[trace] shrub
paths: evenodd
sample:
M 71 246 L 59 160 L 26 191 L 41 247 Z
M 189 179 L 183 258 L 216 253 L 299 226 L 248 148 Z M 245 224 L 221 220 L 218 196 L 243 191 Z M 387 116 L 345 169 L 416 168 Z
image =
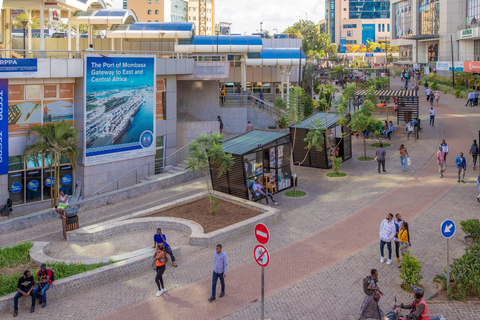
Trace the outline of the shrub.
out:
M 439 89 L 439 85 L 438 80 L 435 79 L 432 84 L 431 87 L 432 90 L 437 90 Z
M 450 287 L 447 293 L 450 298 L 463 300 L 469 296 L 473 295 L 480 299 L 480 242 L 474 242 L 472 246 L 466 248 L 464 255 L 460 258 L 454 259 L 453 264 L 450 265 Z M 434 282 L 442 284 L 443 288 L 447 290 L 446 275 L 446 271 L 444 268 L 444 273 L 441 275 L 437 275 L 433 280 Z
M 409 250 L 406 250 L 406 254 L 404 255 L 401 263 L 400 274 L 400 278 L 403 279 L 402 286 L 410 286 L 412 285 L 417 286 L 423 278 L 421 274 L 421 268 L 422 270 L 421 262 L 414 258 L 411 254 Z
M 305 99 L 304 108 L 304 116 L 307 117 L 311 115 L 313 113 L 314 107 L 313 101 L 311 97 L 309 96 L 308 95 Z
M 335 157 L 333 162 L 332 163 L 333 169 L 333 173 L 338 176 L 340 174 L 340 170 L 343 164 L 343 162 L 342 158 L 336 157 Z
M 456 98 L 459 98 L 461 93 L 461 89 L 457 89 L 454 94 Z
M 9 247 L 0 248 L 0 268 L 6 268 L 19 266 L 28 264 L 30 262 L 29 251 L 33 245 L 29 242 L 24 243 Z
M 446 94 L 447 94 L 448 89 L 444 89 L 443 93 Z
M 286 117 L 283 117 L 278 120 L 278 126 L 283 129 L 287 128 L 288 126 L 288 121 Z
M 480 242 L 480 220 L 478 219 L 469 219 L 465 221 L 461 221 L 461 227 L 464 232 L 474 240 L 472 241 Z
M 274 103 L 275 106 L 281 109 L 285 109 L 287 104 L 286 103 L 281 97 L 277 97 Z

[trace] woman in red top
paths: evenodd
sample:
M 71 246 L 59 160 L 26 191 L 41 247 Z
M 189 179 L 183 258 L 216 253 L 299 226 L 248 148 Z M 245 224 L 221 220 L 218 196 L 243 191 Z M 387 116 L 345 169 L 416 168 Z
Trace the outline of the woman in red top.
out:
M 163 279 L 163 274 L 165 271 L 165 265 L 167 261 L 168 263 L 168 259 L 165 252 L 163 243 L 159 243 L 158 245 L 157 243 L 156 251 L 153 257 L 155 259 L 156 263 L 156 272 L 157 270 L 155 281 L 158 287 L 158 291 L 156 295 L 157 297 L 162 295 L 160 294 L 167 291 L 164 286 Z

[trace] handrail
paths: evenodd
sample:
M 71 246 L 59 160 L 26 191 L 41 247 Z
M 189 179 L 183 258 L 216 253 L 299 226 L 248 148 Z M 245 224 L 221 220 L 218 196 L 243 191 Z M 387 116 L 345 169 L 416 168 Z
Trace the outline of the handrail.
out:
M 103 50 L 85 51 L 87 50 L 49 50 L 27 49 L 2 49 L 5 55 L 9 55 L 11 53 L 16 53 L 27 58 L 31 58 L 35 57 L 46 58 L 59 57 L 70 58 L 74 58 L 79 55 L 90 54 L 102 54 L 106 56 L 110 54 L 124 54 L 147 55 L 155 55 L 159 58 L 178 59 L 192 59 L 192 53 L 183 53 L 171 51 L 147 51 Z
M 274 103 L 265 100 L 260 98 L 261 97 L 257 95 L 252 92 L 246 91 L 248 92 L 250 97 L 253 98 L 256 102 L 257 103 L 262 105 L 262 107 L 267 107 L 271 113 L 272 113 L 280 117 L 282 117 L 286 116 L 286 110 L 281 109 L 275 106 Z

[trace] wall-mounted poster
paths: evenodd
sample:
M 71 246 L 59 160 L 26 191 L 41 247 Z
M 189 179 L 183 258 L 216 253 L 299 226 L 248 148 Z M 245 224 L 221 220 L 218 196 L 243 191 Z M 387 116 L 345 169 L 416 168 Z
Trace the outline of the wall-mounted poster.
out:
M 26 100 L 38 99 L 42 99 L 42 85 L 25 85 Z
M 59 85 L 59 98 L 64 99 L 72 99 L 74 98 L 73 91 L 73 83 L 63 83 Z
M 9 133 L 15 133 L 26 132 L 31 126 L 37 124 L 41 124 L 41 101 L 21 101 L 19 102 L 10 102 L 8 109 L 8 115 Z
M 60 121 L 64 120 L 69 121 L 73 121 L 73 100 L 45 100 L 43 104 L 43 123 L 49 122 Z
M 263 165 L 262 163 L 258 163 L 256 164 L 255 165 L 255 175 L 259 175 L 263 173 Z
M 57 98 L 57 85 L 53 84 L 54 85 L 44 85 L 44 93 L 43 97 L 46 98 Z
M 100 164 L 155 154 L 155 101 L 156 97 L 155 56 L 137 56 L 111 55 L 107 57 L 88 55 L 85 58 L 85 100 L 86 104 L 85 121 L 85 165 Z
M 25 100 L 24 87 L 23 85 L 9 85 L 8 90 L 8 100 L 11 101 L 17 100 L 21 101 Z

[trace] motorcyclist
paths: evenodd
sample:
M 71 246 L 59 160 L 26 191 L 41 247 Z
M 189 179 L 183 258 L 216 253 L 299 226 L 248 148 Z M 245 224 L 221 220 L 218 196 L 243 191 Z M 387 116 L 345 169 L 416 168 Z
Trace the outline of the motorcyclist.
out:
M 422 320 L 430 320 L 428 309 L 426 302 L 423 297 L 424 293 L 423 289 L 414 286 L 410 286 L 414 294 L 415 299 L 412 304 L 406 305 L 402 304 L 393 306 L 394 308 L 399 307 L 403 309 L 410 309 L 412 310 L 410 314 L 406 316 L 407 319 Z

